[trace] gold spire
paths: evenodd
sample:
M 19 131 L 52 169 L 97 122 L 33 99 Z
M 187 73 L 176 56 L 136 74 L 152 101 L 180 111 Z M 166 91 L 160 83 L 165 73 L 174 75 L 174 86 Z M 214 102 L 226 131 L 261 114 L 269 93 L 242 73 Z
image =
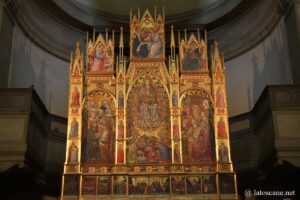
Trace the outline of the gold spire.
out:
M 108 29 L 106 27 L 106 33 L 105 38 L 106 42 L 105 40 L 106 44 L 108 41 Z
M 173 25 L 171 25 L 171 39 L 170 43 L 171 53 L 171 60 L 174 61 L 175 61 L 175 41 L 174 36 Z
M 69 65 L 70 71 L 70 76 L 71 76 L 73 69 L 72 71 L 73 61 L 73 52 L 71 52 L 70 59 L 70 67 Z
M 95 34 L 96 30 L 95 32 L 95 26 L 93 29 L 93 44 L 95 41 Z
M 216 66 L 216 64 L 220 63 L 221 65 L 220 54 L 218 48 L 218 43 L 215 39 L 214 42 L 214 48 L 212 58 L 212 67 L 215 68 Z
M 172 49 L 172 47 L 175 47 L 174 32 L 173 29 L 173 25 L 171 25 L 171 44 L 170 44 Z
M 179 43 L 181 43 L 180 39 L 181 41 L 180 34 L 180 30 L 178 30 L 178 46 L 179 48 L 181 44 Z
M 120 33 L 119 46 L 119 50 L 120 62 L 123 62 L 123 53 L 124 45 L 123 32 L 123 28 L 121 25 L 120 29 Z
M 78 56 L 80 56 L 80 45 L 78 41 L 77 40 L 76 45 L 75 58 Z
M 87 49 L 89 41 L 89 32 L 87 30 L 86 37 L 86 49 Z
M 120 30 L 120 34 L 119 47 L 120 49 L 122 47 L 123 49 L 124 45 L 123 34 L 123 28 L 121 25 Z
M 155 5 L 154 7 L 154 20 L 156 23 L 157 19 L 157 10 Z

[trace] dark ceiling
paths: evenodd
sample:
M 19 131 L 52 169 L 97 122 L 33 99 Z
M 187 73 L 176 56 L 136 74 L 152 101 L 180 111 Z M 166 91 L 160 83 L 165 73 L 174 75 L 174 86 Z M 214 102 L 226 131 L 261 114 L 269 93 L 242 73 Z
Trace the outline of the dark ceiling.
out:
M 166 23 L 166 47 L 169 47 L 170 26 L 174 25 L 175 34 L 179 30 L 187 28 L 188 32 L 195 31 L 198 27 L 207 29 L 208 39 L 217 39 L 219 42 L 219 46 L 225 55 L 225 60 L 233 58 L 252 48 L 268 36 L 277 24 L 282 15 L 282 6 L 281 0 L 170 0 L 30 0 L 8 1 L 7 6 L 8 10 L 23 30 L 37 45 L 56 56 L 65 60 L 69 59 L 70 52 L 78 40 L 84 47 L 86 40 L 86 32 L 91 32 L 95 28 L 97 32 L 104 32 L 107 28 L 110 30 L 115 30 L 115 38 L 117 42 L 121 25 L 124 29 L 125 45 L 129 45 L 129 14 L 131 9 L 135 14 L 139 7 L 142 14 L 147 7 L 153 13 L 156 6 L 157 13 L 161 13 L 164 7 Z

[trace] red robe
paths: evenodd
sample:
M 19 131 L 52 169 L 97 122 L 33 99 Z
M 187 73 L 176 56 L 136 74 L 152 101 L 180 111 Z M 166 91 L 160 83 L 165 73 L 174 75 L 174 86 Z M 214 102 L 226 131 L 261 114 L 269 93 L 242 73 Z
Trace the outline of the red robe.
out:
M 216 94 L 216 105 L 219 107 L 225 107 L 224 93 L 223 92 L 221 89 L 217 89 Z
M 71 107 L 79 107 L 80 103 L 79 102 L 80 95 L 79 92 L 74 90 L 71 94 Z
M 118 148 L 117 157 L 117 163 L 119 164 L 123 164 L 124 162 L 124 152 L 123 148 Z
M 227 136 L 225 122 L 223 120 L 219 120 L 218 125 L 218 137 L 222 138 L 226 138 Z

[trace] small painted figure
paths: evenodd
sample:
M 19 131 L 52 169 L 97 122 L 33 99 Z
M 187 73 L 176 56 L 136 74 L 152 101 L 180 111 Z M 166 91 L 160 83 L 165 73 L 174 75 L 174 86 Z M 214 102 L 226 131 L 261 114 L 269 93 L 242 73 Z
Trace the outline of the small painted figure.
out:
M 124 128 L 123 121 L 121 120 L 119 121 L 118 130 L 118 139 L 124 139 Z
M 205 67 L 201 65 L 201 53 L 198 48 L 196 43 L 195 42 L 191 42 L 193 43 L 190 43 L 188 48 L 183 50 L 184 55 L 183 64 L 183 70 L 188 71 L 196 71 Z
M 124 108 L 124 97 L 123 92 L 121 89 L 118 94 L 118 104 L 119 108 Z
M 219 117 L 221 118 L 219 119 L 217 127 L 218 131 L 218 137 L 221 138 L 226 138 L 227 136 L 226 128 L 225 123 L 223 119 L 223 117 Z
M 73 89 L 73 90 L 71 94 L 71 102 L 70 106 L 73 108 L 78 108 L 80 105 L 80 94 L 77 87 L 75 86 Z
M 173 91 L 172 98 L 172 106 L 174 107 L 178 107 L 178 96 L 176 91 Z
M 173 129 L 173 138 L 175 139 L 179 139 L 179 128 L 178 121 L 176 120 L 174 120 Z
M 69 132 L 69 137 L 73 139 L 78 137 L 78 128 L 79 126 L 77 121 L 75 117 L 74 117 L 71 123 L 70 134 Z
M 69 148 L 68 157 L 68 163 L 70 164 L 74 164 L 78 163 L 78 149 L 77 147 L 73 142 Z
M 117 152 L 117 163 L 119 164 L 123 164 L 124 162 L 124 153 L 123 144 L 121 144 L 123 143 L 119 144 Z
M 222 142 L 219 146 L 219 151 L 218 149 L 219 157 L 219 161 L 222 162 L 229 162 L 229 154 L 227 146 Z
M 175 143 L 174 148 L 174 162 L 176 163 L 180 163 L 180 148 L 178 143 Z
M 216 106 L 221 107 L 225 107 L 225 103 L 224 94 L 223 89 L 222 91 L 221 87 L 218 87 L 216 93 Z

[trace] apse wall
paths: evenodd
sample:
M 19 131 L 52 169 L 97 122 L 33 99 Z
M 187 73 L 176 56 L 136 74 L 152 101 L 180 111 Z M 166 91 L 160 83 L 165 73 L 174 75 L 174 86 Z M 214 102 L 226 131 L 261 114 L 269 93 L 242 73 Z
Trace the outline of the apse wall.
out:
M 13 34 L 12 53 L 10 65 L 9 87 L 16 88 L 27 88 L 33 85 L 39 96 L 50 113 L 58 116 L 67 117 L 67 103 L 69 86 L 68 88 L 69 72 L 69 63 L 58 58 L 40 48 L 32 42 L 29 38 L 25 36 L 21 29 L 17 26 L 15 26 Z
M 288 51 L 287 35 L 284 20 L 283 18 L 270 35 L 255 47 L 241 55 L 233 59 L 226 61 L 227 89 L 229 113 L 229 116 L 235 116 L 239 114 L 245 113 L 251 110 L 257 101 L 266 85 L 283 84 L 292 84 L 292 78 Z

